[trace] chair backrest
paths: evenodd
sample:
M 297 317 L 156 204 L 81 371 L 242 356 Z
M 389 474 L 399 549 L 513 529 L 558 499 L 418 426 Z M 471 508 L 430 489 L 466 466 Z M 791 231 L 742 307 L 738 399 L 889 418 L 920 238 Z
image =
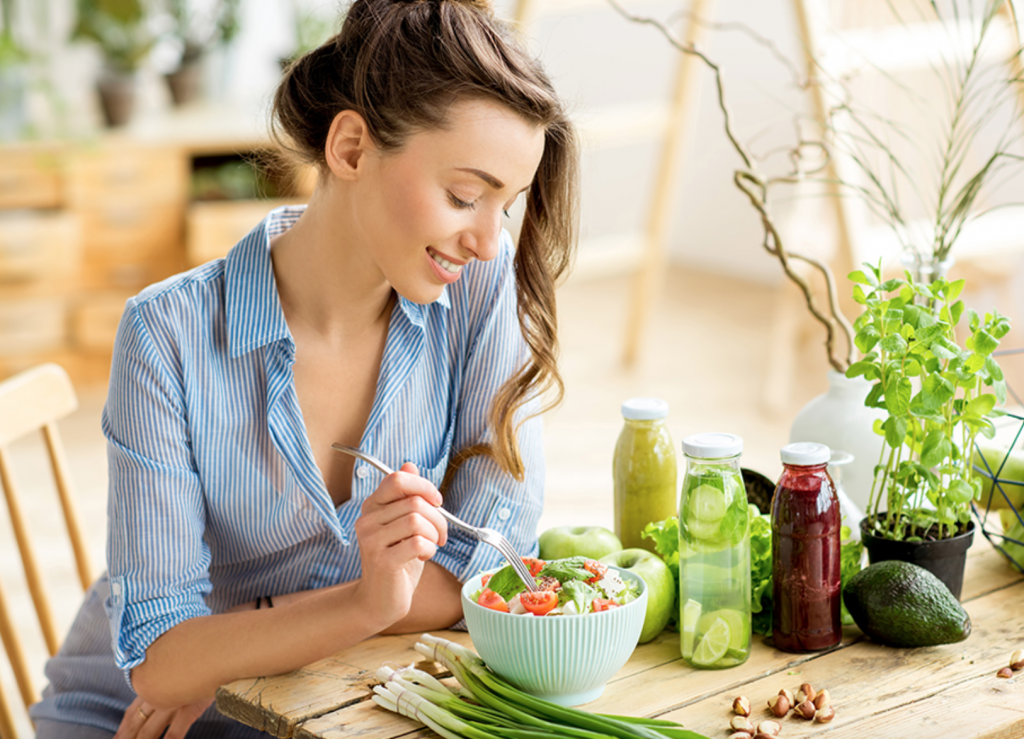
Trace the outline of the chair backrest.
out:
M 84 590 L 91 584 L 93 572 L 80 529 L 64 451 L 55 422 L 75 411 L 79 405 L 71 381 L 64 369 L 54 364 L 42 364 L 0 382 L 0 484 L 7 506 L 11 525 L 23 565 L 26 581 L 48 651 L 52 655 L 58 650 L 59 642 L 49 598 L 44 589 L 35 554 L 20 503 L 18 490 L 11 473 L 9 445 L 31 434 L 41 433 L 47 451 L 70 540 L 78 576 Z M 40 698 L 32 683 L 30 673 L 5 594 L 2 580 L 0 580 L 0 636 L 9 659 L 22 700 L 27 707 Z M 14 714 L 0 687 L 0 738 L 15 739 Z

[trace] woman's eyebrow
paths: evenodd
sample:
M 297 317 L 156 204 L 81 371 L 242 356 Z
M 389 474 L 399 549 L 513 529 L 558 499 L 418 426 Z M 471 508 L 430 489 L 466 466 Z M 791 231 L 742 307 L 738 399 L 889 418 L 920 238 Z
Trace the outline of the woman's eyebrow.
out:
M 490 186 L 495 189 L 500 190 L 505 187 L 504 183 L 492 175 L 484 171 L 473 168 L 456 168 L 457 171 L 467 172 L 473 174 L 481 179 Z M 519 192 L 523 192 L 530 188 L 529 186 L 522 188 Z

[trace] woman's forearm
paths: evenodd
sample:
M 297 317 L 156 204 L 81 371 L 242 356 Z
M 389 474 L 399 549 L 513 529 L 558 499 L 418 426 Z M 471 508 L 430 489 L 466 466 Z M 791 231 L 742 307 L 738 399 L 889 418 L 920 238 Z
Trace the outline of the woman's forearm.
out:
M 236 679 L 288 672 L 338 652 L 378 633 L 407 633 L 450 627 L 462 617 L 458 580 L 437 564 L 427 562 L 417 586 L 408 615 L 393 624 L 381 624 L 363 606 L 358 593 L 359 580 L 322 589 L 272 596 L 274 607 L 255 610 L 255 602 L 223 614 L 200 617 L 180 623 L 158 638 L 148 649 L 145 661 L 131 671 L 134 690 L 153 706 L 171 708 L 211 697 L 219 686 Z

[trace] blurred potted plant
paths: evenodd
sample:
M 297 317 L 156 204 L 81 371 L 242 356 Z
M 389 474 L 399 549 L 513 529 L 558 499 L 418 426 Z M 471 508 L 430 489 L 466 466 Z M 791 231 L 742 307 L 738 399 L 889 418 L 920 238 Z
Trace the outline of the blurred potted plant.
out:
M 15 33 L 16 0 L 0 0 L 0 81 L 0 141 L 19 138 L 27 124 L 25 99 L 28 83 L 28 68 L 31 56 L 18 40 Z
M 148 56 L 156 41 L 156 35 L 150 30 L 147 0 L 78 0 L 76 22 L 72 38 L 91 41 L 99 47 L 103 56 L 104 67 L 97 84 L 105 120 L 108 126 L 119 126 L 129 122 L 133 111 L 137 84 L 137 72 Z
M 165 75 L 173 105 L 178 106 L 186 104 L 198 97 L 202 72 L 202 62 L 209 51 L 218 46 L 230 44 L 237 35 L 240 28 L 239 18 L 240 0 L 218 0 L 212 3 L 206 3 L 203 8 L 197 9 L 195 0 L 168 0 L 168 11 L 173 21 L 172 35 L 181 49 L 177 67 Z
M 996 433 L 992 420 L 1003 413 L 995 408 L 1006 401 L 1005 379 L 993 353 L 1010 329 L 1009 320 L 995 311 L 982 317 L 966 308 L 959 298 L 965 281 L 937 277 L 929 284 L 915 281 L 909 270 L 905 279 L 883 279 L 881 267 L 871 266 L 865 271 L 853 271 L 854 299 L 865 308 L 855 323 L 855 343 L 865 356 L 850 366 L 848 376 L 863 376 L 874 383 L 865 404 L 886 410 L 886 419 L 877 423 L 876 431 L 884 436 L 867 515 L 861 523 L 862 537 L 871 562 L 892 559 L 910 561 L 934 572 L 959 598 L 965 556 L 973 538 L 972 503 L 982 497 L 982 480 L 973 473 L 973 452 L 976 436 Z M 956 329 L 966 312 L 968 335 L 962 345 L 957 342 Z

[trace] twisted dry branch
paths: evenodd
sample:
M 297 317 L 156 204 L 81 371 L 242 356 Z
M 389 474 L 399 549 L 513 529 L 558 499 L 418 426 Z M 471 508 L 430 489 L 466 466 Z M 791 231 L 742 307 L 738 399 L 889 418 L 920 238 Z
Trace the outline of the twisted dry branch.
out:
M 654 18 L 636 15 L 626 10 L 615 0 L 608 0 L 609 4 L 626 19 L 637 24 L 654 26 L 677 51 L 699 58 L 713 73 L 715 77 L 718 104 L 723 117 L 724 130 L 729 141 L 742 160 L 745 168 L 734 171 L 734 183 L 747 197 L 760 216 L 765 235 L 763 245 L 767 252 L 779 260 L 785 274 L 801 291 L 808 309 L 812 315 L 826 330 L 825 344 L 830 365 L 838 371 L 844 372 L 851 365 L 853 349 L 853 328 L 840 309 L 836 283 L 831 268 L 821 260 L 789 250 L 785 247 L 768 205 L 768 185 L 774 182 L 795 182 L 799 177 L 780 178 L 769 181 L 759 172 L 755 158 L 741 142 L 732 129 L 732 118 L 726 101 L 721 69 L 704 53 L 693 45 L 679 41 L 665 24 Z M 820 273 L 825 280 L 829 311 L 823 311 L 819 306 L 810 283 L 792 267 L 791 260 L 798 260 L 807 264 Z M 840 331 L 845 338 L 846 348 L 845 354 L 836 346 Z M 795 156 L 799 157 L 799 149 L 809 143 L 801 141 Z M 818 143 L 820 150 L 827 151 L 824 144 Z M 690 22 L 701 22 L 692 17 Z

